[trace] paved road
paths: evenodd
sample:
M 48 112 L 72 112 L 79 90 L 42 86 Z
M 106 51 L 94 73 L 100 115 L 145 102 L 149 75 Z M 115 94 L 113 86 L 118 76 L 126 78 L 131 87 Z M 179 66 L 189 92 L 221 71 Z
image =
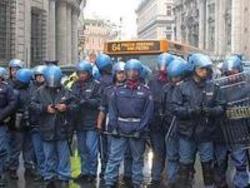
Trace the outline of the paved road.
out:
M 45 188 L 44 184 L 35 183 L 30 179 L 26 179 L 25 181 L 24 175 L 24 171 L 22 163 L 21 162 L 21 166 L 18 171 L 19 179 L 18 181 L 14 181 L 10 180 L 8 186 L 8 188 Z M 197 161 L 195 166 L 196 170 L 196 175 L 194 188 L 201 188 L 203 187 L 203 183 L 201 172 L 201 167 L 199 164 L 199 160 L 197 157 Z M 144 171 L 145 177 L 145 182 L 148 182 L 150 179 L 150 170 L 152 162 L 151 163 L 152 157 L 153 156 L 149 153 L 145 158 L 145 167 Z M 85 184 L 79 185 L 72 182 L 71 183 L 69 187 L 72 188 L 93 188 L 97 187 L 101 188 L 103 187 L 102 185 L 98 185 L 90 184 Z M 231 178 L 233 173 L 232 170 L 228 170 L 230 171 L 229 175 L 228 176 L 230 180 Z M 119 186 L 122 188 L 127 188 L 123 185 Z M 164 188 L 167 187 L 163 185 L 159 188 Z M 61 188 L 59 185 L 58 188 Z

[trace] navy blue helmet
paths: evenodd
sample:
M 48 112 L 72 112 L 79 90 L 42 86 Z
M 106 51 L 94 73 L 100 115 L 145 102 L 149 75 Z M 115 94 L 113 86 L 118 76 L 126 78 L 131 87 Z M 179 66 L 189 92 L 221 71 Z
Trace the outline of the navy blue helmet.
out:
M 92 66 L 88 61 L 84 60 L 80 61 L 76 66 L 76 71 L 79 72 L 86 72 L 91 75 L 92 75 L 92 71 L 93 67 Z
M 33 73 L 30 69 L 24 68 L 20 69 L 19 69 L 16 74 L 16 80 L 24 84 L 29 84 L 33 76 Z
M 162 71 L 164 71 L 168 68 L 167 67 L 171 62 L 172 61 L 174 60 L 176 56 L 173 55 L 168 53 L 163 53 L 158 56 L 157 66 L 158 64 L 158 69 Z
M 101 54 L 97 56 L 96 61 L 96 65 L 100 71 L 101 71 L 107 67 L 111 66 L 112 68 L 112 61 L 110 57 L 111 56 L 109 56 L 105 54 Z
M 61 70 L 60 67 L 53 65 L 49 65 L 46 69 L 44 73 L 44 76 L 46 83 L 47 86 L 52 88 L 56 88 L 61 86 L 61 79 L 63 75 Z
M 227 58 L 226 59 L 223 64 L 222 67 L 222 72 L 225 73 L 236 69 L 237 70 L 240 72 L 244 71 L 243 70 L 243 67 L 241 59 L 236 55 L 232 56 L 231 56 Z
M 138 71 L 139 75 L 141 75 L 143 70 L 143 68 L 142 64 L 139 60 L 135 59 L 131 59 L 127 61 L 125 66 L 125 70 L 126 72 L 131 70 Z
M 6 69 L 2 67 L 0 67 L 0 78 L 5 79 L 7 79 L 8 73 Z
M 168 75 L 170 78 L 177 77 L 184 77 L 188 72 L 188 65 L 186 61 L 183 59 L 181 58 L 177 58 L 173 60 L 169 65 L 167 71 Z

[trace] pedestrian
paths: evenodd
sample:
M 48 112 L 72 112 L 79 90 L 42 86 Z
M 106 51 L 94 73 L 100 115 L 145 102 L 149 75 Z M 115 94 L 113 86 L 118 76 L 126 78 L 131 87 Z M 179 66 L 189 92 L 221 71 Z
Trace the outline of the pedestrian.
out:
M 139 82 L 142 66 L 140 61 L 134 59 L 131 59 L 126 63 L 125 68 L 127 79 L 124 85 L 116 88 L 112 95 L 110 100 L 109 111 L 109 132 L 111 133 L 110 150 L 108 162 L 107 167 L 105 173 L 105 181 L 106 187 L 115 187 L 118 180 L 119 172 L 119 167 L 128 146 L 130 148 L 133 160 L 132 167 L 132 175 L 133 187 L 139 188 L 143 186 L 143 169 L 145 145 L 145 134 L 148 130 L 148 127 L 152 116 L 153 110 L 153 102 L 151 94 L 149 88 Z
M 4 167 L 7 157 L 8 143 L 7 134 L 8 128 L 7 126 L 10 120 L 10 118 L 15 111 L 15 108 L 17 104 L 17 99 L 12 88 L 5 82 L 7 78 L 7 71 L 5 68 L 1 67 L 0 68 L 0 118 L 0 187 L 5 187 L 7 183 L 7 180 L 5 176 L 5 171 Z
M 78 98 L 80 106 L 79 112 L 76 118 L 76 129 L 78 144 L 78 149 L 80 154 L 81 164 L 81 174 L 75 179 L 79 182 L 84 181 L 91 183 L 95 182 L 97 174 L 98 148 L 98 134 L 96 128 L 96 121 L 98 114 L 98 110 L 100 103 L 100 86 L 99 82 L 94 79 L 92 75 L 92 65 L 85 60 L 84 60 L 77 64 L 76 69 L 77 74 L 78 78 L 77 82 L 75 82 L 72 88 L 72 93 Z

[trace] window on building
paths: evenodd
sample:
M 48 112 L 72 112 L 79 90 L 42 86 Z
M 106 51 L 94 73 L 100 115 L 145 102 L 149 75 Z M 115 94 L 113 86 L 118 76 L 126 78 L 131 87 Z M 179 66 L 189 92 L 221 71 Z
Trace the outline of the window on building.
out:
M 10 59 L 13 55 L 15 47 L 14 34 L 13 32 L 15 27 L 15 11 L 16 13 L 15 6 L 15 2 L 12 0 L 1 0 L 0 3 L 0 60 L 5 61 L 5 62 Z
M 171 5 L 167 5 L 167 11 L 166 12 L 167 16 L 172 16 L 172 6 Z
M 41 63 L 45 57 L 46 47 L 46 19 L 45 11 L 42 10 L 34 7 L 32 7 L 31 14 L 31 61 L 32 67 Z

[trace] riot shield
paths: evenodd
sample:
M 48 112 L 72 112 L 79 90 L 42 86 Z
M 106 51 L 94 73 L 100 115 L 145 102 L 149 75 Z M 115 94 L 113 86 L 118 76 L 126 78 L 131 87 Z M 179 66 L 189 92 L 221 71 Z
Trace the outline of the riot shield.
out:
M 224 142 L 231 147 L 234 147 L 240 144 L 246 147 L 250 147 L 250 88 L 250 76 L 249 72 L 245 72 L 238 74 L 221 78 L 215 80 L 215 84 L 219 87 L 221 94 L 222 92 L 222 97 L 226 103 L 225 105 L 226 109 L 225 115 L 222 119 L 220 126 L 222 132 L 224 137 Z

